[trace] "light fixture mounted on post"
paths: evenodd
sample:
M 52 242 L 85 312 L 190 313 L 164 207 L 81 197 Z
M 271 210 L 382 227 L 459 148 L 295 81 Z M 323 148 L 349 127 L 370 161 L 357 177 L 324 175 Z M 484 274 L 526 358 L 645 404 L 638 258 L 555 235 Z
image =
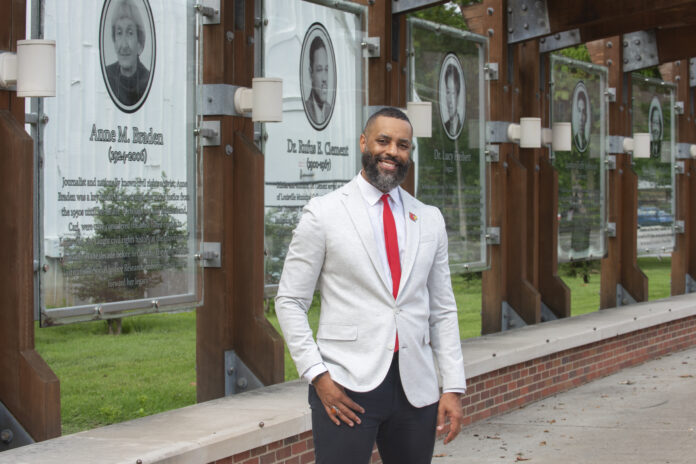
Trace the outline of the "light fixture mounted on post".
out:
M 546 128 L 542 129 L 542 144 L 545 145 L 550 146 L 554 152 L 571 151 L 572 136 L 571 135 L 571 123 L 567 122 L 557 122 L 552 124 L 552 129 Z
M 535 117 L 525 117 L 520 119 L 520 124 L 509 124 L 507 128 L 507 136 L 510 141 L 515 143 L 519 143 L 520 148 L 541 148 L 541 118 Z
M 633 154 L 634 158 L 650 158 L 650 152 L 651 154 L 650 145 L 650 133 L 634 133 L 633 138 Z
M 432 102 L 408 102 L 406 112 L 413 129 L 413 137 L 432 137 Z
M 56 92 L 56 56 L 55 49 L 56 43 L 52 40 L 18 40 L 17 45 L 17 53 L 7 52 L 0 52 L 0 88 L 8 90 L 16 90 L 18 97 L 54 97 Z
M 252 121 L 257 122 L 282 122 L 282 79 L 278 78 L 252 78 L 252 89 L 241 87 L 236 90 L 234 96 L 234 106 L 237 113 L 243 114 L 251 112 Z

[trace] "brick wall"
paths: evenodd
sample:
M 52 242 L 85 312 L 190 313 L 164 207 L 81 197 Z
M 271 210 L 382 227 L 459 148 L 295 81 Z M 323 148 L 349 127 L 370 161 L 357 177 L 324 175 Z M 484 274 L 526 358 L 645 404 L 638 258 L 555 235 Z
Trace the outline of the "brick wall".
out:
M 515 409 L 618 371 L 670 353 L 683 350 L 696 345 L 696 316 L 659 325 L 601 341 L 556 353 L 480 375 L 469 379 L 467 394 L 462 397 L 466 425 Z M 312 430 L 219 460 L 214 464 L 305 464 L 314 462 Z M 375 450 L 372 463 L 381 462 Z

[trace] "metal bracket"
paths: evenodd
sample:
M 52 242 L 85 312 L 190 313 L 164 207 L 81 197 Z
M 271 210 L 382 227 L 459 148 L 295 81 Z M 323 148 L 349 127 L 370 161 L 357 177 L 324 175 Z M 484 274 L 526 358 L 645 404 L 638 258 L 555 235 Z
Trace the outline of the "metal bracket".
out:
M 199 86 L 199 102 L 200 114 L 204 116 L 222 115 L 233 116 L 247 116 L 250 114 L 241 114 L 236 111 L 234 103 L 234 97 L 235 93 L 241 86 L 225 84 L 203 84 Z
M 486 233 L 485 237 L 487 245 L 500 245 L 500 227 L 489 227 L 486 229 Z
M 485 146 L 485 154 L 486 162 L 491 163 L 495 162 L 499 162 L 500 157 L 499 156 L 499 146 L 497 145 L 490 144 Z
M 696 58 L 690 58 L 689 61 L 689 86 L 692 87 L 696 87 Z
M 673 229 L 675 234 L 684 234 L 685 232 L 685 221 L 683 220 L 677 220 L 674 222 Z
M 541 322 L 546 322 L 554 320 L 557 320 L 558 318 L 554 312 L 545 304 L 541 301 Z
M 674 166 L 675 172 L 675 174 L 684 174 L 685 172 L 685 162 L 683 161 L 677 161 Z
M 224 360 L 225 396 L 241 393 L 258 388 L 263 387 L 263 384 L 244 363 L 236 354 L 233 349 L 224 352 Z
M 218 146 L 221 144 L 220 121 L 201 121 L 199 128 L 195 131 L 194 135 L 199 136 L 201 141 L 201 146 Z
M 616 223 L 612 222 L 608 222 L 606 225 L 605 231 L 608 237 L 616 237 L 617 233 L 616 227 Z
M 363 50 L 363 58 L 379 58 L 381 49 L 380 44 L 380 37 L 365 37 L 360 44 Z
M 676 146 L 676 159 L 691 159 L 690 149 L 692 144 L 686 143 L 677 143 Z
M 676 103 L 675 101 L 674 110 L 675 114 L 681 115 L 684 114 L 685 108 L 684 102 L 682 101 L 677 101 Z
M 508 22 L 508 43 L 511 44 L 550 34 L 549 18 L 546 0 L 528 1 L 530 0 L 508 0 L 507 4 Z
M 31 437 L 1 401 L 0 404 L 0 453 L 7 450 L 16 448 L 35 443 Z
M 621 284 L 617 284 L 616 291 L 616 307 L 627 305 L 636 304 L 637 302 L 628 292 Z
M 221 246 L 220 242 L 201 242 L 200 252 L 195 255 L 195 259 L 201 263 L 201 267 L 208 268 L 221 268 Z
M 527 325 L 512 306 L 511 306 L 505 301 L 503 301 L 501 311 L 501 330 L 503 331 L 523 327 Z
M 486 141 L 490 143 L 510 143 L 507 134 L 507 128 L 512 123 L 501 121 L 486 121 Z
M 616 170 L 617 163 L 616 160 L 616 155 L 606 155 L 605 160 L 605 165 L 607 170 Z
M 649 31 L 639 31 L 626 34 L 623 35 L 623 71 L 628 72 L 642 69 L 658 65 L 659 61 L 656 38 L 654 29 Z
M 610 136 L 612 135 L 606 137 L 606 149 L 607 153 L 614 154 L 621 154 L 625 153 L 623 146 L 623 142 L 625 138 L 624 136 Z
M 392 0 L 392 15 L 416 9 L 421 9 L 431 5 L 437 4 L 442 2 L 435 0 Z M 374 4 L 374 1 L 370 2 Z
M 616 88 L 612 87 L 608 87 L 605 91 L 604 94 L 607 101 L 608 102 L 616 102 L 617 96 Z
M 492 62 L 488 62 L 490 63 L 485 63 L 484 68 L 484 77 L 486 81 L 498 80 L 499 76 L 499 68 L 498 63 Z
M 201 0 L 200 2 L 195 4 L 194 8 L 197 13 L 201 15 L 202 19 L 202 24 L 207 25 L 220 24 L 220 0 Z
M 691 274 L 686 274 L 685 278 L 686 282 L 686 283 L 685 287 L 686 293 L 691 293 L 696 292 L 696 280 L 693 279 L 690 275 Z
M 540 53 L 545 53 L 557 50 L 576 45 L 581 43 L 580 33 L 579 29 L 574 29 L 572 30 L 566 31 L 543 37 L 539 40 Z

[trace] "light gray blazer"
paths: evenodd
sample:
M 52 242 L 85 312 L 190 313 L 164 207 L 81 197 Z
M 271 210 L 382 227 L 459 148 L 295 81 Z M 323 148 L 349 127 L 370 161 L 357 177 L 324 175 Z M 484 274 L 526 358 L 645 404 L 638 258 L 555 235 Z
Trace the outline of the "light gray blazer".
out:
M 457 310 L 452 289 L 448 261 L 448 246 L 444 220 L 438 208 L 423 204 L 400 188 L 405 214 L 406 248 L 402 263 L 402 274 L 397 300 L 392 297 L 391 283 L 384 274 L 365 203 L 355 179 L 339 189 L 322 197 L 314 198 L 305 206 L 301 220 L 294 233 L 285 262 L 275 306 L 279 321 L 291 354 L 300 375 L 313 365 L 324 362 L 333 380 L 350 390 L 361 392 L 373 390 L 383 381 L 390 366 L 397 328 L 399 337 L 399 364 L 402 383 L 409 402 L 417 408 L 439 400 L 437 363 L 443 389 L 465 389 L 465 378 L 458 326 Z M 307 318 L 307 312 L 316 286 L 321 296 L 320 322 L 315 343 Z

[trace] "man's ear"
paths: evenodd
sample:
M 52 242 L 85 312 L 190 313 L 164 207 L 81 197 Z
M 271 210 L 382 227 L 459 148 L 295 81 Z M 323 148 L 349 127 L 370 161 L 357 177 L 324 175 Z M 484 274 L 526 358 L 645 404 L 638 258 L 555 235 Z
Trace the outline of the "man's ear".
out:
M 366 137 L 364 133 L 363 132 L 360 136 L 360 141 L 359 139 L 361 153 L 365 153 L 366 151 L 366 146 L 367 142 Z

